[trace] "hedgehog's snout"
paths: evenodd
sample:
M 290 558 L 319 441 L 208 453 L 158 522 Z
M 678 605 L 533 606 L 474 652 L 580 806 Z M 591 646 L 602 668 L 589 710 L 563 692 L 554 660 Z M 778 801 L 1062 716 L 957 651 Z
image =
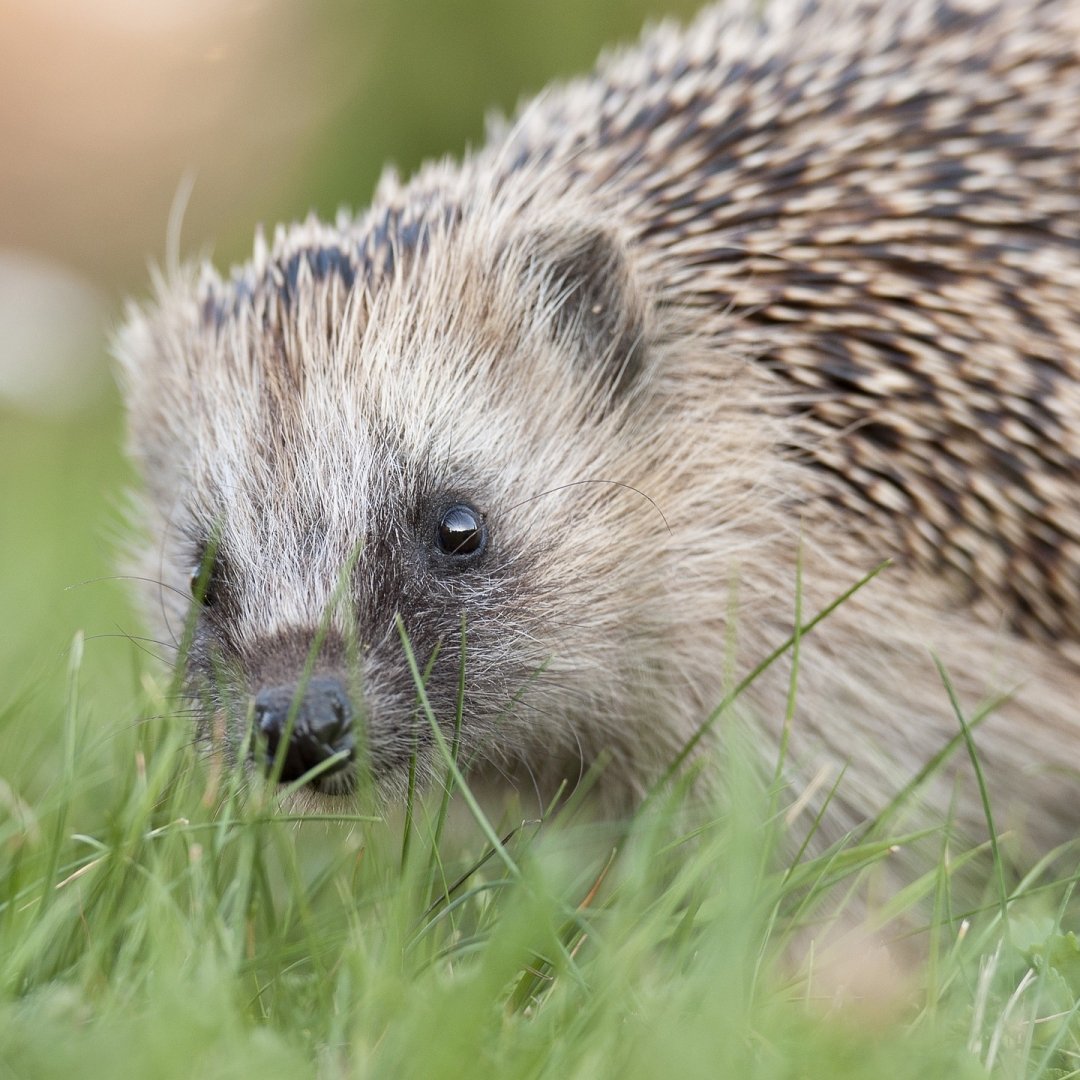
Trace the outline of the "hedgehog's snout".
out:
M 278 757 L 282 739 L 288 736 L 279 778 L 283 782 L 295 781 L 337 755 L 339 759 L 312 779 L 315 787 L 325 790 L 329 787 L 341 792 L 351 789 L 355 747 L 352 705 L 343 683 L 336 677 L 321 676 L 312 678 L 303 685 L 295 683 L 263 689 L 255 696 L 254 707 L 255 730 L 262 743 L 260 758 L 267 773 L 271 772 Z

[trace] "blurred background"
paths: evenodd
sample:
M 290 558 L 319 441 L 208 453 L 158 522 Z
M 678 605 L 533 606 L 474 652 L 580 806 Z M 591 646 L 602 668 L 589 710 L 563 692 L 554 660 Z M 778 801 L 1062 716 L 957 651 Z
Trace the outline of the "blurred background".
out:
M 144 294 L 150 264 L 163 261 L 169 212 L 189 185 L 180 246 L 185 257 L 208 256 L 223 267 L 246 257 L 255 225 L 365 205 L 384 162 L 408 175 L 426 156 L 456 155 L 482 139 L 484 117 L 491 109 L 506 111 L 554 78 L 588 70 L 603 45 L 634 40 L 644 22 L 670 14 L 685 18 L 698 4 L 690 0 L 311 0 L 0 0 L 0 555 L 0 721 L 0 778 L 11 764 L 10 741 L 17 731 L 21 760 L 48 763 L 63 705 L 68 649 L 77 630 L 86 633 L 81 715 L 109 724 L 130 722 L 145 656 L 124 634 L 140 632 L 121 582 L 111 578 L 124 534 L 124 499 L 132 478 L 122 459 L 123 424 L 108 358 L 107 338 L 120 319 L 124 296 Z

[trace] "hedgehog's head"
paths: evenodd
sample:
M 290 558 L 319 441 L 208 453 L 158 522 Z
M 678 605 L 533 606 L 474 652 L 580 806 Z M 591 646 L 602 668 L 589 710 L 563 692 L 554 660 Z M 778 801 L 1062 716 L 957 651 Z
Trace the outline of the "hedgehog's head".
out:
M 610 746 L 617 755 L 627 717 L 613 706 L 647 665 L 640 646 L 656 632 L 648 621 L 668 530 L 648 487 L 675 456 L 653 429 L 649 371 L 654 312 L 620 232 L 608 223 L 530 218 L 528 213 L 426 206 L 412 217 L 398 209 L 331 227 L 312 222 L 283 234 L 225 283 L 211 272 L 161 285 L 155 307 L 132 315 L 120 338 L 133 450 L 145 481 L 149 537 L 140 573 L 152 581 L 146 610 L 165 617 L 163 632 L 184 643 L 187 686 L 204 700 L 204 715 L 224 717 L 227 747 L 236 752 L 251 718 L 272 749 L 285 731 L 293 738 L 284 754 L 286 780 L 323 765 L 316 788 L 333 793 L 350 789 L 358 756 L 383 790 L 401 789 L 414 754 L 423 772 L 438 766 L 436 742 L 406 651 L 410 648 L 434 717 L 451 743 L 460 711 L 460 756 L 501 767 L 547 755 L 560 762 Z

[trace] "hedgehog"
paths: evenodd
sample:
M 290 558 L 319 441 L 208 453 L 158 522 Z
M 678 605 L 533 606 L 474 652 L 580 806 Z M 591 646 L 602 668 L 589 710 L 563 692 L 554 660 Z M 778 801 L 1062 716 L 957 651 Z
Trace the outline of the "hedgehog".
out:
M 477 781 L 550 791 L 593 770 L 613 799 L 634 802 L 686 752 L 706 775 L 733 722 L 752 724 L 763 762 L 778 760 L 796 809 L 827 790 L 831 836 L 862 824 L 922 770 L 931 774 L 913 797 L 927 816 L 986 833 L 972 763 L 956 746 L 965 719 L 1001 820 L 1042 844 L 1070 838 L 1080 818 L 1080 508 L 1080 4 L 1075 0 L 775 0 L 710 6 L 685 28 L 662 22 L 584 77 L 540 93 L 461 160 L 427 164 L 407 183 L 388 170 L 366 212 L 279 228 L 227 276 L 204 263 L 157 274 L 153 299 L 131 309 L 117 340 L 134 458 L 144 479 L 140 565 L 148 617 L 181 648 L 177 664 L 206 738 L 251 769 L 267 764 L 321 802 L 353 798 L 362 773 L 386 800 L 402 798 L 412 776 L 439 783 L 447 744 Z

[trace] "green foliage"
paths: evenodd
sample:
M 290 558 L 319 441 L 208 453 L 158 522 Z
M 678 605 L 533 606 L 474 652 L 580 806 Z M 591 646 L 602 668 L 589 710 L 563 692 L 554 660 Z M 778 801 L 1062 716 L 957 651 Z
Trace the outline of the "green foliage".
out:
M 114 1076 L 118 1067 L 154 1076 L 321 1076 L 794 1077 L 1066 1075 L 1077 1052 L 1076 994 L 1080 949 L 1062 925 L 1068 889 L 1046 887 L 1043 866 L 1004 897 L 1013 933 L 1005 934 L 998 899 L 964 916 L 952 912 L 956 858 L 939 833 L 941 864 L 876 911 L 879 931 L 898 940 L 931 922 L 902 959 L 867 979 L 856 971 L 874 946 L 862 936 L 842 938 L 837 926 L 856 923 L 869 879 L 924 835 L 857 840 L 791 860 L 778 787 L 762 779 L 747 734 L 728 717 L 721 792 L 703 806 L 673 781 L 630 820 L 605 824 L 572 807 L 539 823 L 488 819 L 478 801 L 433 797 L 414 804 L 407 823 L 364 815 L 306 816 L 282 811 L 276 792 L 191 751 L 188 725 L 150 680 L 135 723 L 94 727 L 83 724 L 84 641 L 69 650 L 67 702 L 57 718 L 55 771 L 38 797 L 27 799 L 8 773 L 0 808 L 0 1076 Z M 34 715 L 19 702 L 2 713 L 5 735 Z

